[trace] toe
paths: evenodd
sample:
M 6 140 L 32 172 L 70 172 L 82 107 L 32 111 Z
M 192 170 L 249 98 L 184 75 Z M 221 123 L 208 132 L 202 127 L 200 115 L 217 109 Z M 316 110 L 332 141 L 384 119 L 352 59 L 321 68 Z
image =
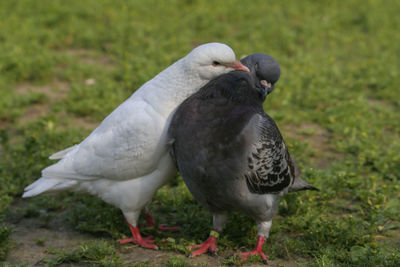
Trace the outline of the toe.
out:
M 133 238 L 128 238 L 124 239 L 120 239 L 119 242 L 121 244 L 125 244 L 131 242 L 133 242 Z
M 206 251 L 207 253 L 208 248 L 206 247 L 201 247 L 201 248 L 195 251 L 194 251 L 190 254 L 189 258 L 193 258 L 200 255 L 205 253 Z
M 196 245 L 191 245 L 187 247 L 190 251 L 191 250 L 195 248 L 199 248 L 202 247 L 202 244 L 194 244 Z
M 143 243 L 139 245 L 142 246 L 142 247 L 151 249 L 158 250 L 158 247 L 156 245 L 149 243 Z

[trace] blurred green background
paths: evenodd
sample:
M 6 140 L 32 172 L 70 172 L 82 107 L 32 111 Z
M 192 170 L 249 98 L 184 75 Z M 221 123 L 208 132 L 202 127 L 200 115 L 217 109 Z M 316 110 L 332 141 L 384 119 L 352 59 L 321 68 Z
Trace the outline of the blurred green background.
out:
M 91 196 L 67 193 L 24 200 L 20 199 L 23 188 L 40 176 L 40 170 L 51 163 L 47 156 L 84 139 L 98 123 L 145 82 L 200 44 L 208 42 L 222 42 L 231 46 L 239 58 L 259 51 L 274 56 L 282 65 L 282 75 L 275 91 L 268 98 L 264 105 L 266 112 L 276 120 L 292 153 L 300 164 L 304 178 L 319 188 L 320 192 L 301 192 L 287 195 L 282 200 L 264 251 L 274 263 L 289 266 L 400 266 L 400 195 L 399 190 L 400 168 L 400 2 L 393 0 L 311 1 L 147 1 L 67 1 L 1 0 L 0 5 L 0 257 L 8 266 L 31 263 L 29 257 L 19 257 L 20 244 L 14 234 L 25 231 L 33 232 L 41 228 L 55 229 L 60 223 L 96 241 L 80 245 L 67 245 L 62 249 L 53 249 L 50 238 L 36 238 L 34 245 L 48 251 L 40 263 L 51 265 L 65 263 L 82 264 L 148 266 L 152 265 L 191 266 L 194 262 L 185 258 L 185 245 L 206 239 L 211 223 L 211 216 L 194 201 L 179 177 L 158 192 L 151 209 L 163 221 L 181 226 L 181 232 L 166 235 L 147 228 L 146 234 L 157 234 L 156 243 L 170 255 L 167 261 L 127 259 L 126 248 L 115 244 L 114 240 L 128 233 L 120 211 Z M 233 214 L 219 244 L 221 255 L 226 256 L 239 248 L 251 249 L 256 243 L 256 226 L 245 216 Z M 217 264 L 241 263 L 220 257 Z M 204 265 L 213 266 L 209 259 L 204 257 Z M 249 262 L 260 262 L 257 258 Z

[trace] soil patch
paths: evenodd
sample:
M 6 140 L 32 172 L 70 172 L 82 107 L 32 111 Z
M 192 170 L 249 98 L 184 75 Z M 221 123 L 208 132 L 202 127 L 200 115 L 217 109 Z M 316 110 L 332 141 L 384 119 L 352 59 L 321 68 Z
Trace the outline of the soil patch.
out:
M 324 128 L 317 124 L 306 122 L 299 125 L 289 124 L 283 125 L 283 133 L 291 138 L 307 142 L 310 146 L 316 152 L 313 158 L 316 166 L 323 168 L 333 161 L 335 160 L 342 159 L 344 155 L 335 151 L 330 140 L 332 134 Z
M 86 49 L 82 49 L 76 48 L 78 49 L 71 49 L 63 50 L 59 51 L 59 53 L 67 56 L 76 58 L 81 62 L 86 64 L 95 65 L 100 65 L 103 67 L 110 68 L 114 68 L 118 66 L 118 64 L 108 56 L 100 55 L 95 51 L 90 50 Z
M 18 94 L 23 95 L 32 92 L 44 94 L 47 98 L 47 100 L 41 103 L 30 105 L 26 108 L 23 115 L 18 118 L 18 125 L 22 125 L 28 122 L 33 121 L 51 111 L 51 105 L 58 100 L 63 99 L 67 97 L 70 86 L 67 82 L 55 81 L 54 82 L 47 84 L 39 86 L 25 83 L 15 86 L 15 89 Z

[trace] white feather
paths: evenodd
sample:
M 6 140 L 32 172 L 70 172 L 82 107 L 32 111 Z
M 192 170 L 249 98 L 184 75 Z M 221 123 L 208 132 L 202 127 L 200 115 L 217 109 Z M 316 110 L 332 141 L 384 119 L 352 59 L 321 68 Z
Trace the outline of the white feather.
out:
M 52 160 L 60 159 L 69 152 L 77 146 L 78 145 L 74 145 L 74 146 L 66 148 L 66 149 L 59 151 L 53 154 L 48 158 Z
M 166 145 L 166 134 L 171 113 L 186 98 L 208 82 L 212 78 L 232 70 L 226 67 L 213 67 L 212 62 L 217 60 L 223 62 L 232 63 L 236 60 L 233 51 L 226 45 L 215 43 L 200 46 L 146 83 L 109 115 L 103 121 L 88 137 L 79 144 L 53 154 L 49 159 L 62 159 L 42 171 L 42 177 L 26 188 L 23 197 L 29 197 L 44 193 L 48 193 L 63 190 L 83 191 L 97 196 L 121 209 L 130 224 L 135 225 L 142 208 L 151 201 L 152 197 L 158 188 L 165 184 L 176 172 L 175 166 L 169 156 Z

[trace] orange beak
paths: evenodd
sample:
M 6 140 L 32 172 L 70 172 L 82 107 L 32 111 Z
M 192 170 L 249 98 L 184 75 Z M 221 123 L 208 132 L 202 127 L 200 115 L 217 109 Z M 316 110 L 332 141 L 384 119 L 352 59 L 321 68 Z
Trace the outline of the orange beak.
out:
M 231 65 L 226 66 L 229 68 L 234 68 L 232 69 L 242 71 L 249 72 L 251 71 L 239 61 L 236 61 Z

